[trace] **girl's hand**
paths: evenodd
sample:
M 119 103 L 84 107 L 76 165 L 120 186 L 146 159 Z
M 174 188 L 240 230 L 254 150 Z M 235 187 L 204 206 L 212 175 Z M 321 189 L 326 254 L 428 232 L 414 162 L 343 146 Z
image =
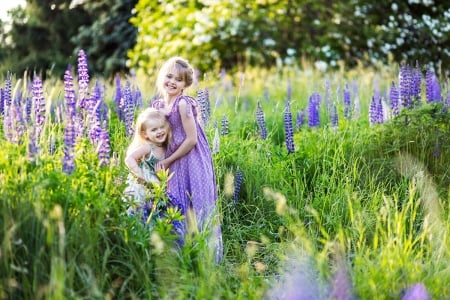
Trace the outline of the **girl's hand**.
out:
M 157 173 L 162 170 L 165 170 L 165 163 L 164 163 L 165 161 L 163 160 L 161 161 L 157 163 L 156 162 L 155 168 L 155 172 Z

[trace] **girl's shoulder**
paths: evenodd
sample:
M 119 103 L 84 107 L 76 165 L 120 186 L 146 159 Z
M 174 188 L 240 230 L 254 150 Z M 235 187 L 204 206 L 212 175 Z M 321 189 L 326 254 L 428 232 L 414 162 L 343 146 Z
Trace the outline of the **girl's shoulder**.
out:
M 197 100 L 193 97 L 188 95 L 180 95 L 177 100 L 177 102 L 179 102 L 183 100 L 187 102 L 186 103 L 191 105 L 193 106 L 197 106 L 198 104 Z

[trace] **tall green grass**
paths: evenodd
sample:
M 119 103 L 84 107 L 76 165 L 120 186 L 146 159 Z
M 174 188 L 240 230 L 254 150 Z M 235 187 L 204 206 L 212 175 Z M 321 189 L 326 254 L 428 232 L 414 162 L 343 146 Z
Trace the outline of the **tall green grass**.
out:
M 168 232 L 149 231 L 137 220 L 126 215 L 126 207 L 121 198 L 127 172 L 123 162 L 123 154 L 128 143 L 123 124 L 117 119 L 112 102 L 112 85 L 109 90 L 111 147 L 115 157 L 107 167 L 99 167 L 95 150 L 86 139 L 77 143 L 75 172 L 69 176 L 62 172 L 63 142 L 63 124 L 47 120 L 38 158 L 28 160 L 26 144 L 13 144 L 0 137 L 0 229 L 0 299 L 244 299 L 281 298 L 292 290 L 305 295 L 314 291 L 319 299 L 328 298 L 335 274 L 343 269 L 348 275 L 353 296 L 362 299 L 400 299 L 403 291 L 415 283 L 423 282 L 433 299 L 450 298 L 449 240 L 450 160 L 450 113 L 441 105 L 426 105 L 416 110 L 406 112 L 385 124 L 369 125 L 367 113 L 375 78 L 383 90 L 395 79 L 395 68 L 376 71 L 364 69 L 323 74 L 309 69 L 290 68 L 281 70 L 247 70 L 245 74 L 227 75 L 224 80 L 208 74 L 199 86 L 209 88 L 212 113 L 206 129 L 211 142 L 214 137 L 214 122 L 220 128 L 223 115 L 229 119 L 229 134 L 220 136 L 220 150 L 214 156 L 219 194 L 219 215 L 221 219 L 224 243 L 224 260 L 216 265 L 210 246 L 208 232 L 193 235 L 180 250 L 171 245 L 173 238 Z M 333 97 L 340 97 L 337 88 L 350 81 L 357 80 L 361 105 L 361 118 L 344 120 L 341 115 L 338 128 L 328 127 L 326 111 L 321 112 L 323 126 L 313 129 L 303 127 L 295 132 L 295 153 L 287 154 L 284 143 L 283 112 L 288 79 L 292 85 L 292 112 L 304 109 L 310 92 L 323 92 L 325 78 L 331 81 Z M 265 141 L 258 137 L 255 114 L 257 100 L 261 102 L 266 118 L 269 136 Z M 61 101 L 60 84 L 52 82 L 45 87 L 46 101 Z M 232 200 L 234 177 L 238 169 L 244 175 L 237 201 Z M 142 90 L 147 104 L 153 93 L 143 79 Z M 50 139 L 55 141 L 56 153 L 49 153 Z M 439 156 L 435 156 L 436 142 L 440 148 Z M 263 97 L 266 88 L 269 96 Z

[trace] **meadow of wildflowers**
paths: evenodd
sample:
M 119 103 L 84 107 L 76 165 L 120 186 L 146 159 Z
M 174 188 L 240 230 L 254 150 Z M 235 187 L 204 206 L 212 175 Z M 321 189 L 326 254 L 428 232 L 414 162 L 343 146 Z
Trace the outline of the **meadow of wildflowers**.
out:
M 225 254 L 223 263 L 216 264 L 208 246 L 208 233 L 192 235 L 178 251 L 170 246 L 174 239 L 167 224 L 148 230 L 139 220 L 128 216 L 122 198 L 127 171 L 123 163 L 123 154 L 133 133 L 133 122 L 137 112 L 151 103 L 154 95 L 144 88 L 154 79 L 142 79 L 138 75 L 116 76 L 112 84 L 89 76 L 89 63 L 84 51 L 80 50 L 76 68 L 69 65 L 61 80 L 52 78 L 43 82 L 38 74 L 21 78 L 8 73 L 0 85 L 0 198 L 0 271 L 0 299 L 169 299 L 445 299 L 450 297 L 450 244 L 449 237 L 450 163 L 450 94 L 447 81 L 426 65 L 416 64 L 323 73 L 307 66 L 280 70 L 252 70 L 239 74 L 221 73 L 197 84 L 191 92 L 198 99 L 203 123 L 210 139 L 216 170 Z

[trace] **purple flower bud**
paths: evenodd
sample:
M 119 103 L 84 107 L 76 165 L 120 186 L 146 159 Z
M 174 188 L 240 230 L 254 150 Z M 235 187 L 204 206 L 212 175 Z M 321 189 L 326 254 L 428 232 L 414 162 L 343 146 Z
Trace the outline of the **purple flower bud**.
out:
M 114 99 L 115 101 L 117 114 L 120 121 L 124 121 L 124 115 L 122 103 L 122 99 L 121 80 L 120 75 L 116 74 L 114 82 L 115 82 L 115 92 Z
M 344 118 L 348 120 L 351 118 L 351 103 L 350 92 L 347 84 L 343 92 L 344 113 Z
M 100 166 L 105 166 L 109 165 L 111 147 L 110 149 L 110 138 L 109 133 L 106 127 L 106 122 L 105 120 L 103 128 L 100 129 L 100 141 L 98 153 L 100 164 Z
M 0 114 L 1 116 L 4 115 L 4 97 L 5 99 L 4 93 L 4 89 L 2 88 L 0 88 Z
M 33 91 L 33 100 L 35 111 L 36 133 L 36 137 L 38 141 L 40 138 L 45 120 L 45 99 L 44 101 L 42 82 L 40 78 L 39 77 L 35 75 L 34 77 L 33 84 L 32 93 Z
M 314 93 L 309 97 L 308 106 L 308 126 L 311 127 L 316 127 L 320 126 L 320 122 L 319 109 L 321 101 L 321 97 L 319 93 Z
M 229 123 L 227 118 L 226 115 L 223 115 L 221 123 L 222 127 L 221 125 L 221 135 L 228 135 L 229 131 Z
M 395 116 L 399 114 L 399 91 L 394 82 L 392 82 L 391 88 L 389 94 L 390 102 L 392 113 Z
M 305 111 L 297 111 L 296 118 L 296 129 L 299 129 L 304 125 L 305 121 L 305 113 L 306 115 Z
M 267 130 L 266 126 L 264 113 L 262 109 L 259 100 L 257 103 L 256 116 L 258 128 L 259 133 L 261 138 L 264 140 L 267 138 Z
M 134 114 L 135 106 L 134 104 L 129 81 L 127 80 L 124 91 L 124 105 L 125 121 L 126 133 L 128 137 L 132 137 L 134 133 L 133 123 L 134 121 Z
M 200 107 L 201 117 L 204 125 L 206 125 L 210 117 L 210 108 L 209 93 L 207 87 L 203 90 L 199 89 L 197 92 L 197 97 Z
M 83 49 L 81 49 L 78 53 L 78 83 L 79 103 L 79 107 L 83 109 L 85 108 L 88 95 L 89 81 L 88 67 L 87 56 Z
M 71 67 L 69 66 L 65 72 L 64 77 L 64 97 L 66 105 L 65 132 L 64 142 L 65 141 L 64 147 L 63 170 L 66 174 L 71 174 L 75 168 L 74 153 L 75 144 L 76 138 L 75 119 L 76 121 L 76 107 L 75 92 L 73 86 L 73 78 L 71 74 Z
M 416 283 L 405 291 L 403 295 L 402 300 L 431 300 L 431 298 L 426 289 L 425 285 L 422 283 Z
M 331 112 L 331 127 L 336 128 L 338 125 L 338 115 L 337 108 L 336 104 L 332 104 Z
M 427 103 L 434 102 L 441 102 L 442 98 L 441 97 L 441 91 L 440 87 L 439 82 L 434 72 L 431 68 L 428 68 L 426 72 L 426 97 Z
M 287 100 L 285 103 L 284 118 L 285 136 L 287 152 L 290 153 L 295 153 L 294 137 L 292 121 L 292 116 L 290 106 L 290 102 Z
M 411 91 L 411 70 L 409 66 L 410 65 L 406 65 L 402 64 L 399 75 L 399 95 L 402 106 L 409 109 L 412 108 Z
M 234 190 L 232 199 L 234 203 L 236 203 L 238 199 L 240 190 L 243 182 L 243 174 L 239 168 L 236 171 L 234 178 Z

